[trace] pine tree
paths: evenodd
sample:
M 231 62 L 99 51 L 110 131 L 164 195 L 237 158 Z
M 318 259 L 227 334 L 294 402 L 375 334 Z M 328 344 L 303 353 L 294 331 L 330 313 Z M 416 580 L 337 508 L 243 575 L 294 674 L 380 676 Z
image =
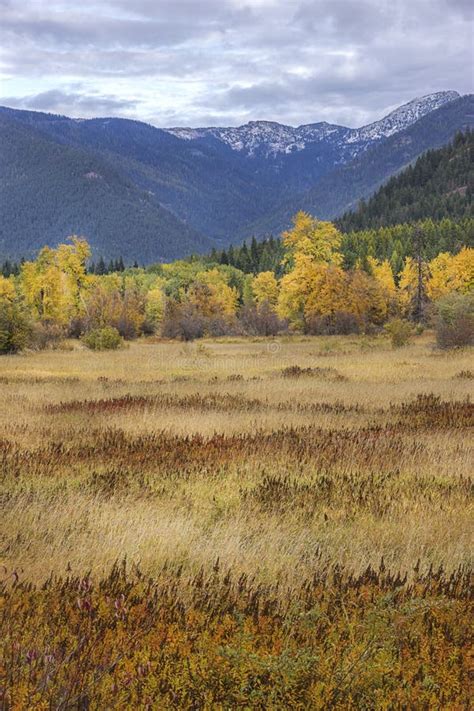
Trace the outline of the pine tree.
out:
M 257 241 L 253 235 L 251 242 L 250 253 L 250 268 L 252 273 L 256 274 L 259 270 L 259 249 Z
M 107 271 L 106 267 L 105 262 L 102 256 L 101 256 L 96 265 L 95 274 L 100 275 L 105 275 Z

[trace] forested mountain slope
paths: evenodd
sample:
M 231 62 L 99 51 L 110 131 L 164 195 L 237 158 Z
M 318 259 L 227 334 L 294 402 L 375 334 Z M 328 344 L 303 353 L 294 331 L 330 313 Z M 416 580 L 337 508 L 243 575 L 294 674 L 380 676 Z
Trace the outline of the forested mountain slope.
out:
M 372 196 L 367 202 L 363 202 L 355 212 L 347 213 L 337 221 L 342 231 L 359 230 L 414 221 L 430 217 L 436 220 L 444 218 L 459 219 L 466 217 L 474 217 L 474 212 L 472 199 L 474 190 L 474 131 L 469 131 L 464 134 L 458 134 L 453 142 L 442 148 L 426 152 L 411 166 L 398 175 L 393 177 Z
M 0 240 L 0 255 L 7 257 L 30 256 L 46 243 L 54 246 L 70 234 L 86 235 L 96 253 L 123 257 L 131 262 L 137 258 L 145 262 L 157 259 L 171 259 L 186 251 L 210 248 L 210 241 L 182 223 L 170 212 L 151 200 L 149 195 L 135 184 L 112 163 L 97 155 L 76 147 L 61 145 L 36 130 L 0 116 L 0 140 L 1 150 L 0 171 L 1 199 Z

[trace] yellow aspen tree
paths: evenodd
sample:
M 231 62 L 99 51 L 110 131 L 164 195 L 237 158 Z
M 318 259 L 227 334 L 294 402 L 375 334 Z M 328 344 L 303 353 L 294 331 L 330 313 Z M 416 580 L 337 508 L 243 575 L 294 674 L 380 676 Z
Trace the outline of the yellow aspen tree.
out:
M 430 275 L 427 284 L 427 294 L 433 301 L 451 292 L 456 291 L 462 293 L 467 293 L 474 288 L 474 249 L 470 248 L 463 248 L 458 254 L 442 253 L 430 262 L 429 267 Z
M 456 289 L 462 293 L 468 293 L 474 289 L 474 249 L 465 247 L 454 258 L 456 278 L 455 276 Z
M 305 212 L 299 211 L 293 219 L 293 228 L 283 233 L 282 237 L 284 245 L 290 258 L 298 254 L 307 255 L 317 262 L 329 262 L 337 264 L 342 263 L 342 256 L 339 252 L 342 239 L 342 235 L 332 223 L 318 220 Z
M 367 323 L 382 324 L 387 317 L 388 312 L 386 303 L 383 292 L 379 284 L 374 277 L 372 277 L 362 270 L 354 270 L 349 281 L 348 294 L 348 310 L 355 315 L 361 324 Z
M 190 301 L 196 304 L 205 315 L 221 314 L 228 315 L 233 315 L 236 313 L 238 300 L 238 292 L 234 287 L 230 287 L 227 283 L 224 275 L 216 268 L 207 271 L 198 273 L 196 281 L 192 286 L 189 292 Z M 205 289 L 199 288 L 199 284 L 207 288 Z M 207 297 L 208 303 L 205 303 Z
M 71 244 L 62 244 L 55 250 L 49 247 L 44 247 L 40 252 L 36 260 L 24 263 L 21 268 L 20 279 L 21 289 L 27 303 L 37 318 L 44 321 L 53 321 L 60 324 L 65 324 L 78 313 L 81 307 L 82 291 L 87 282 L 86 267 L 86 261 L 91 253 L 87 241 L 73 236 Z
M 453 255 L 445 252 L 440 254 L 429 263 L 429 277 L 427 281 L 427 294 L 431 300 L 435 300 L 454 290 L 454 285 L 453 280 L 454 276 L 453 261 Z
M 273 272 L 269 271 L 258 273 L 252 280 L 252 290 L 256 303 L 259 304 L 266 302 L 273 307 L 277 304 L 279 292 L 278 283 Z
M 16 295 L 15 283 L 13 277 L 9 277 L 7 278 L 0 274 L 0 301 L 8 302 L 12 303 L 15 299 Z
M 348 289 L 348 279 L 346 273 L 339 267 L 333 264 L 318 264 L 316 270 L 316 278 L 312 284 L 312 288 L 307 298 L 305 306 L 305 317 L 310 318 L 316 316 L 321 316 L 332 315 L 337 312 L 348 310 L 348 301 L 347 297 Z
M 64 287 L 68 292 L 65 297 L 69 303 L 71 312 L 78 313 L 81 309 L 82 292 L 88 283 L 86 269 L 87 260 L 91 257 L 91 251 L 88 242 L 84 239 L 73 235 L 70 239 L 72 244 L 63 244 L 59 245 L 56 251 L 56 258 L 57 266 L 66 277 L 64 281 Z
M 65 324 L 68 319 L 68 313 L 65 289 L 65 277 L 57 265 L 55 250 L 45 246 L 40 252 L 36 260 L 31 262 L 25 262 L 22 266 L 20 276 L 21 289 L 26 303 L 32 311 L 34 316 L 40 320 L 47 321 L 53 321 L 60 324 Z
M 309 255 L 301 253 L 296 253 L 294 261 L 294 268 L 281 279 L 277 310 L 279 316 L 288 320 L 293 327 L 298 328 L 303 328 L 305 308 L 307 300 L 312 291 L 314 283 L 317 279 L 318 273 L 317 265 Z
M 145 313 L 147 322 L 154 328 L 160 324 L 163 318 L 165 309 L 165 304 L 166 300 L 163 288 L 165 281 L 164 279 L 158 278 L 151 285 L 146 294 Z
M 368 262 L 372 275 L 377 282 L 381 289 L 386 303 L 387 312 L 392 313 L 396 310 L 397 298 L 397 290 L 391 265 L 388 259 L 381 261 L 377 260 L 369 255 Z

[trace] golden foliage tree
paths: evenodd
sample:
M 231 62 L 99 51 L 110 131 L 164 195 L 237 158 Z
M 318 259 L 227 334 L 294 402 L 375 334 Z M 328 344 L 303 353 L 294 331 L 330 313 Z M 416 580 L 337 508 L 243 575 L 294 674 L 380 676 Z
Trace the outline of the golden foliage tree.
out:
M 287 318 L 294 327 L 303 328 L 307 314 L 307 301 L 311 298 L 309 313 L 317 313 L 319 299 L 321 306 L 327 305 L 327 296 L 323 293 L 320 300 L 317 293 L 318 283 L 325 284 L 326 288 L 330 290 L 330 282 L 337 280 L 338 272 L 333 272 L 324 279 L 324 265 L 331 265 L 338 267 L 342 262 L 342 256 L 338 250 L 341 244 L 342 236 L 332 223 L 319 221 L 303 211 L 297 213 L 293 219 L 293 228 L 283 234 L 283 241 L 286 251 L 286 261 L 292 265 L 291 271 L 282 278 L 278 306 L 278 312 L 281 317 Z
M 435 300 L 452 292 L 467 293 L 474 288 L 474 249 L 470 248 L 463 248 L 458 254 L 442 253 L 432 260 L 429 265 L 429 278 L 427 281 L 427 293 L 430 299 Z
M 14 280 L 12 277 L 5 277 L 2 275 L 0 275 L 0 301 L 8 302 L 12 303 L 15 299 L 16 295 L 16 292 Z
M 357 269 L 352 272 L 349 282 L 347 297 L 349 311 L 355 315 L 361 324 L 373 323 L 374 324 L 382 324 L 387 317 L 388 310 L 384 293 L 382 288 L 378 281 L 361 269 Z
M 397 289 L 391 265 L 388 259 L 381 261 L 369 256 L 368 258 L 368 262 L 371 273 L 381 290 L 385 302 L 387 314 L 393 314 L 396 312 L 397 302 Z
M 258 274 L 253 278 L 251 286 L 254 297 L 257 304 L 261 304 L 265 302 L 272 306 L 275 306 L 278 300 L 279 291 L 277 279 L 275 277 L 274 273 L 270 271 L 265 271 Z
M 321 264 L 316 266 L 315 275 L 312 287 L 305 304 L 305 317 L 310 318 L 316 316 L 324 316 L 333 315 L 334 313 L 348 310 L 348 278 L 346 273 L 338 266 L 334 264 Z
M 188 292 L 188 300 L 197 307 L 204 316 L 222 315 L 230 316 L 235 314 L 237 308 L 238 296 L 237 290 L 233 287 L 229 286 L 223 273 L 216 268 L 198 273 L 195 281 L 192 285 Z
M 297 253 L 294 258 L 294 266 L 292 270 L 282 278 L 280 292 L 278 302 L 278 313 L 281 318 L 288 319 L 291 325 L 297 328 L 303 328 L 306 303 L 311 293 L 318 274 L 318 269 L 317 265 L 309 255 L 301 253 Z
M 164 315 L 166 299 L 163 290 L 163 284 L 158 280 L 147 292 L 146 295 L 145 314 L 147 322 L 155 329 L 162 321 Z
M 75 315 L 81 306 L 82 291 L 87 283 L 86 262 L 90 255 L 90 250 L 86 241 L 77 237 L 71 237 L 72 244 L 62 244 L 56 250 L 48 247 L 43 248 L 35 261 L 26 262 L 22 265 L 20 282 L 25 301 L 37 318 L 43 321 L 53 321 L 64 325 Z
M 299 211 L 293 219 L 293 228 L 283 233 L 282 238 L 289 257 L 299 254 L 308 255 L 314 262 L 325 262 L 339 264 L 343 261 L 339 251 L 342 239 L 342 235 L 331 222 L 320 221 L 305 212 Z

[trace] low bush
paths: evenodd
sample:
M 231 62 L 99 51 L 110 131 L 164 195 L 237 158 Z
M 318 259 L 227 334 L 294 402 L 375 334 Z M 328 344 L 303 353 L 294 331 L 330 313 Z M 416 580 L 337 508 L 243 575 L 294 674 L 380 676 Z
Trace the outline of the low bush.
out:
M 385 325 L 385 331 L 389 334 L 393 348 L 399 348 L 408 344 L 413 333 L 412 325 L 407 321 L 400 318 L 395 318 Z
M 474 343 L 474 293 L 466 294 L 451 293 L 438 301 L 436 307 L 435 324 L 437 343 L 440 348 L 447 349 L 471 345 Z
M 460 568 L 449 575 L 442 569 L 421 575 L 416 570 L 410 585 L 404 575 L 386 570 L 382 560 L 378 569 L 369 566 L 358 576 L 337 565 L 300 582 L 284 597 L 277 586 L 261 585 L 231 569 L 224 576 L 217 560 L 212 570 L 201 568 L 198 574 L 183 581 L 183 572 L 165 568 L 155 579 L 117 564 L 106 578 L 51 576 L 47 583 L 37 587 L 21 580 L 1 590 L 3 611 L 0 621 L 0 640 L 4 661 L 3 709 L 335 709 L 471 709 L 468 678 L 472 581 L 467 570 Z M 116 489 L 117 471 L 98 475 L 91 490 L 99 497 L 108 498 Z M 286 482 L 270 481 L 255 504 L 265 509 L 270 499 L 284 491 Z M 136 485 L 132 478 L 122 481 L 126 494 Z M 304 495 L 304 486 L 288 493 L 292 498 Z
M 205 320 L 196 307 L 190 304 L 183 304 L 172 301 L 168 301 L 165 307 L 161 330 L 161 335 L 166 338 L 190 341 L 203 336 L 205 332 Z
M 106 327 L 102 328 L 94 329 L 85 334 L 82 340 L 87 347 L 92 350 L 114 350 L 119 348 L 123 345 L 123 341 L 118 330 L 113 327 Z
M 454 377 L 457 379 L 467 380 L 471 380 L 474 379 L 474 371 L 468 369 L 466 370 L 462 370 L 457 373 Z
M 329 380 L 334 382 L 347 380 L 347 378 L 337 370 L 331 367 L 309 367 L 303 368 L 297 365 L 284 367 L 281 371 L 282 377 L 287 378 L 312 377 Z
M 338 311 L 332 314 L 321 316 L 314 316 L 308 319 L 306 326 L 306 332 L 311 335 L 347 335 L 359 333 L 360 329 L 359 323 L 355 315 L 344 311 Z
M 16 353 L 27 347 L 30 343 L 32 332 L 32 327 L 29 319 L 19 304 L 8 302 L 2 302 L 0 305 L 0 354 Z
M 253 305 L 249 305 L 242 307 L 239 316 L 239 321 L 246 335 L 265 336 L 274 336 L 287 330 L 287 324 L 285 320 L 280 319 L 267 301 L 257 306 Z
M 195 304 L 187 303 L 181 303 L 170 301 L 166 305 L 163 320 L 161 326 L 161 335 L 165 338 L 176 339 L 184 341 L 190 341 L 207 336 L 212 337 L 220 337 L 228 335 L 236 335 L 240 332 L 235 317 L 226 315 L 204 315 Z
M 224 316 L 212 316 L 204 319 L 204 335 L 211 337 L 220 337 L 232 335 L 238 335 L 237 325 L 234 317 Z
M 46 321 L 37 323 L 34 325 L 31 336 L 31 346 L 37 350 L 54 349 L 58 348 L 64 339 L 66 334 L 65 328 L 53 322 Z

